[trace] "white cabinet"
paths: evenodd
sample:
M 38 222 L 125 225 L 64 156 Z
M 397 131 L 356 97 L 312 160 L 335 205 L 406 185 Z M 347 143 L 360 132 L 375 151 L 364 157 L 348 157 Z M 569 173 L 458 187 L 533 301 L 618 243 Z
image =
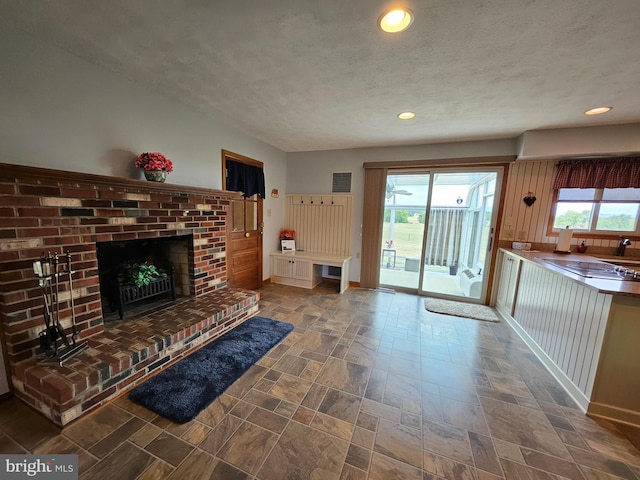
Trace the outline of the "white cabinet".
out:
M 295 254 L 271 254 L 271 278 L 272 282 L 282 284 L 307 288 L 311 289 L 318 285 L 322 278 L 322 266 L 314 264 L 313 260 L 295 257 Z
M 496 302 L 496 308 L 504 314 L 509 316 L 513 316 L 521 266 L 521 259 L 506 252 L 502 252 L 502 261 L 500 273 L 499 284 Z

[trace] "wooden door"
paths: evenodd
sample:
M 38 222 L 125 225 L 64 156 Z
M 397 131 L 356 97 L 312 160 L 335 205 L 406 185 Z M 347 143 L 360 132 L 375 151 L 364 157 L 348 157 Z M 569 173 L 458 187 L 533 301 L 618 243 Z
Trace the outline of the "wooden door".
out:
M 230 207 L 230 218 L 227 224 L 227 271 L 228 285 L 235 288 L 256 289 L 262 287 L 262 256 L 263 214 L 263 200 L 258 194 L 253 196 L 232 201 Z M 223 150 L 223 183 L 226 190 L 226 159 L 262 167 L 263 163 Z

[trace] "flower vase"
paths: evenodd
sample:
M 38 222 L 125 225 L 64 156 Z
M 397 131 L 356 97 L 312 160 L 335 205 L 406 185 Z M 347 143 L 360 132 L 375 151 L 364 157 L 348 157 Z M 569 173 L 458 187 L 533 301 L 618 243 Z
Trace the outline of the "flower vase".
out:
M 166 171 L 162 170 L 144 170 L 144 174 L 146 179 L 149 181 L 151 181 L 163 183 L 166 181 L 167 173 Z

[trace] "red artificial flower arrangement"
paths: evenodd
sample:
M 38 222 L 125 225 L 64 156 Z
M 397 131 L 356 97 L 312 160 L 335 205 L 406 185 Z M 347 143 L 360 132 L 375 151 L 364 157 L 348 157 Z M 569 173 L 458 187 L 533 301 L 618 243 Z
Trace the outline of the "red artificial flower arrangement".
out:
M 280 240 L 295 240 L 296 232 L 295 230 L 289 229 L 282 229 L 280 232 Z
M 137 159 L 135 165 L 136 167 L 141 168 L 148 171 L 156 171 L 160 170 L 165 171 L 169 173 L 173 171 L 173 166 L 172 161 L 166 158 L 163 154 L 156 152 L 146 152 L 140 154 Z

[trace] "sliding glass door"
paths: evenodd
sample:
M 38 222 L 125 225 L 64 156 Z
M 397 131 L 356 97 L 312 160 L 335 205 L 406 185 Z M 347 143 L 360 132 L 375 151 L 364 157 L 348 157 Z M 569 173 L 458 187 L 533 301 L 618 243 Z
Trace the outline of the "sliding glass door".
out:
M 465 298 L 477 302 L 484 298 L 486 290 L 487 269 L 491 259 L 491 249 L 495 227 L 495 214 L 498 197 L 495 186 L 500 184 L 501 169 L 434 169 L 427 172 L 389 172 L 387 178 L 386 197 L 381 254 L 380 285 L 388 287 L 399 288 L 433 296 Z
M 387 176 L 381 254 L 380 284 L 382 285 L 414 290 L 419 289 L 425 219 L 431 175 L 427 173 L 421 174 L 393 173 L 389 172 Z
M 495 228 L 494 203 L 497 197 L 495 190 L 497 182 L 498 172 L 471 170 L 434 173 L 433 185 L 426 230 L 425 252 L 420 293 L 460 297 L 478 301 L 483 298 L 486 289 L 487 269 L 490 264 L 491 248 Z

